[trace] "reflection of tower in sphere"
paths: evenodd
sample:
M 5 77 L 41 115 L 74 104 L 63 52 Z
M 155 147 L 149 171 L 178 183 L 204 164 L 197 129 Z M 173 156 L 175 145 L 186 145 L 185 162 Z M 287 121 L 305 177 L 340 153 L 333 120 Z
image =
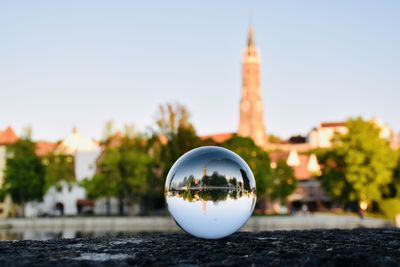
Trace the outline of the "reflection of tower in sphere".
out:
M 168 174 L 165 185 L 165 192 L 166 200 L 170 213 L 181 228 L 194 236 L 211 239 L 224 237 L 233 233 L 242 227 L 246 222 L 253 212 L 256 200 L 256 187 L 254 177 L 249 167 L 244 160 L 234 153 L 224 148 L 208 146 L 195 149 L 185 154 L 175 162 Z
M 201 201 L 202 203 L 202 208 L 203 214 L 206 214 L 207 210 L 207 205 L 206 201 L 202 199 Z
M 204 164 L 203 169 L 203 176 L 202 177 L 206 176 L 207 174 L 206 164 L 205 166 Z

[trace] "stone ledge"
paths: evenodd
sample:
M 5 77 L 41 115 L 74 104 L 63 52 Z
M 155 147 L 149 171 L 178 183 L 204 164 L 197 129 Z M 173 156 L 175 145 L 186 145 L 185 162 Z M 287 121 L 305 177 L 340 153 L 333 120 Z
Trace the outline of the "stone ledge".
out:
M 37 230 L 46 230 L 61 231 L 65 229 L 71 229 L 79 231 L 87 231 L 100 230 L 113 232 L 120 231 L 130 232 L 151 231 L 163 231 L 167 232 L 176 231 L 179 229 L 171 217 L 56 217 L 52 218 L 12 218 L 0 220 L 0 229 L 11 229 L 25 231 L 26 229 Z M 308 215 L 280 216 L 255 216 L 250 218 L 242 230 L 249 231 L 284 230 L 307 229 L 330 229 L 334 228 L 349 229 L 360 227 L 371 228 L 380 228 L 389 226 L 391 224 L 386 220 L 382 219 L 370 218 L 361 219 L 357 216 L 326 214 L 312 214 Z
M 258 266 L 400 266 L 400 229 L 387 229 L 322 230 L 282 231 L 250 233 L 242 232 L 220 240 L 206 240 L 198 239 L 186 234 L 143 234 L 126 236 L 106 237 L 86 239 L 66 239 L 42 241 L 0 241 L 0 266 L 150 266 L 170 265 L 189 266 L 248 266 L 252 264 Z

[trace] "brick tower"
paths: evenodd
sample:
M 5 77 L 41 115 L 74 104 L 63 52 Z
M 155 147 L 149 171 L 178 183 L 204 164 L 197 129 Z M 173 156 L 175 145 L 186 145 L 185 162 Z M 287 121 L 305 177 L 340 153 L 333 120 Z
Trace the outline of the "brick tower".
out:
M 240 119 L 238 135 L 252 138 L 255 143 L 262 148 L 266 148 L 268 141 L 264 123 L 263 108 L 260 92 L 260 65 L 259 50 L 254 46 L 253 29 L 249 29 L 247 46 L 244 52 L 242 63 L 242 76 L 243 81 L 242 88 L 242 97 L 240 103 Z

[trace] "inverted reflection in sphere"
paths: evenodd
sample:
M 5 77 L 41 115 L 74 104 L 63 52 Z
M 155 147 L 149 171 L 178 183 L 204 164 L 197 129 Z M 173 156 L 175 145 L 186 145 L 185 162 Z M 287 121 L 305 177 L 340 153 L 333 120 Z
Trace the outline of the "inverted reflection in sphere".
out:
M 226 149 L 212 146 L 206 146 L 189 151 L 176 161 L 169 172 L 166 180 L 165 191 L 166 200 L 169 211 L 179 226 L 185 231 L 197 237 L 212 239 L 220 238 L 232 234 L 243 226 L 247 221 L 253 212 L 256 200 L 256 186 L 253 174 L 249 167 L 244 160 L 234 153 Z

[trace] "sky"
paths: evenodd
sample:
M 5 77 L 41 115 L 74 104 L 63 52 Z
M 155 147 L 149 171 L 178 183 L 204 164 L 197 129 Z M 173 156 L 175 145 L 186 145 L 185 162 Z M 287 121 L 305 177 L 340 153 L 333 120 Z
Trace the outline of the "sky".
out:
M 179 102 L 188 108 L 197 131 L 200 135 L 237 131 L 241 90 L 241 57 L 246 41 L 249 24 L 253 25 L 256 45 L 261 50 L 261 94 L 263 99 L 267 132 L 286 137 L 297 134 L 306 134 L 322 121 L 340 121 L 352 116 L 374 117 L 391 125 L 396 131 L 400 131 L 400 0 L 364 1 L 360 0 L 324 1 L 207 1 L 0 1 L 0 130 L 10 125 L 19 133 L 27 124 L 32 127 L 34 140 L 58 140 L 64 138 L 74 126 L 83 134 L 99 139 L 106 121 L 113 120 L 117 128 L 126 123 L 133 124 L 139 132 L 153 126 L 158 105 L 168 102 Z

